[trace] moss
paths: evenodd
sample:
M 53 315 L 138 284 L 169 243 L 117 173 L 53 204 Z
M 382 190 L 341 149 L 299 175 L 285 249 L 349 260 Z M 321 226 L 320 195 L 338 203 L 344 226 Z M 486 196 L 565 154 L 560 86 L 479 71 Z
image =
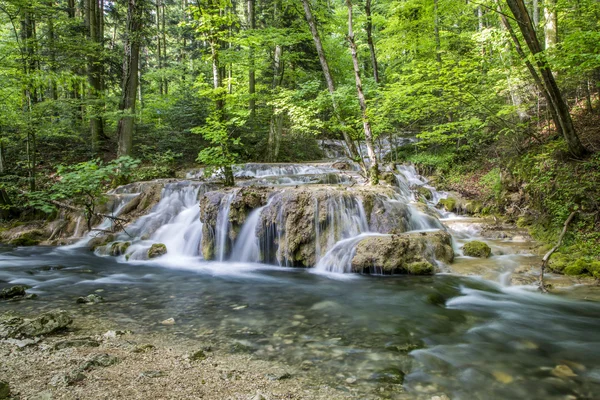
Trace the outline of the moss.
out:
M 154 243 L 156 244 L 152 244 L 152 245 L 148 251 L 147 254 L 150 259 L 158 257 L 163 255 L 167 253 L 167 248 L 165 244 L 159 243 Z
M 452 197 L 448 197 L 448 198 L 439 200 L 439 204 L 442 205 L 447 211 L 451 212 L 456 210 L 457 203 L 456 199 Z
M 131 242 L 116 242 L 111 245 L 111 246 L 109 254 L 112 256 L 117 256 L 124 255 L 126 251 L 129 247 L 131 244 Z
M 431 201 L 433 197 L 430 189 L 423 187 L 419 187 L 417 190 L 418 194 L 419 194 L 427 200 Z
M 43 240 L 45 235 L 42 230 L 31 230 L 29 231 L 23 232 L 18 236 L 9 241 L 9 244 L 16 246 L 34 246 L 39 244 Z
M 549 268 L 552 272 L 559 273 L 563 273 L 564 270 L 569 264 L 572 260 L 572 258 L 564 254 L 560 253 L 554 253 L 550 259 L 549 264 Z
M 491 249 L 486 243 L 478 241 L 473 241 L 466 243 L 463 247 L 463 251 L 464 255 L 472 257 L 487 258 L 491 255 Z
M 588 271 L 587 270 L 588 262 L 585 262 L 587 261 L 583 259 L 579 259 L 572 263 L 571 263 L 564 268 L 564 274 L 573 276 L 576 275 L 581 275 Z
M 406 268 L 409 274 L 414 275 L 430 275 L 434 274 L 434 268 L 432 264 L 426 261 L 421 261 L 419 262 L 414 262 L 407 265 Z

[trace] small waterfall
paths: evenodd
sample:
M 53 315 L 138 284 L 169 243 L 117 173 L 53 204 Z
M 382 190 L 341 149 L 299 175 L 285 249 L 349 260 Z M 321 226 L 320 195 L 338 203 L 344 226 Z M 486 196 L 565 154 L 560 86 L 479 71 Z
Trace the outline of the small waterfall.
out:
M 232 192 L 223 198 L 221 202 L 221 206 L 218 213 L 215 237 L 216 235 L 216 239 L 217 261 L 224 261 L 226 255 L 229 242 L 228 234 L 230 226 L 229 215 L 231 204 L 235 196 L 235 192 Z
M 126 228 L 124 233 L 120 234 L 118 238 L 121 241 L 131 241 L 132 245 L 127 250 L 127 260 L 146 260 L 148 250 L 152 244 L 157 243 L 165 244 L 170 257 L 184 256 L 198 256 L 200 252 L 202 225 L 199 218 L 198 196 L 206 190 L 206 186 L 202 183 L 186 181 L 166 184 L 162 191 L 160 200 L 150 213 L 140 218 Z
M 352 273 L 352 260 L 355 254 L 357 244 L 362 240 L 368 237 L 375 236 L 383 236 L 385 235 L 374 233 L 364 233 L 359 235 L 338 241 L 318 262 L 315 267 L 315 272 L 320 273 Z
M 268 202 L 267 205 L 256 209 L 251 212 L 244 223 L 234 246 L 231 257 L 231 261 L 246 262 L 259 262 L 259 240 L 257 234 L 257 230 L 262 211 L 270 204 Z
M 259 178 L 279 176 L 287 176 L 308 175 L 323 174 L 327 173 L 338 172 L 335 168 L 327 165 L 314 165 L 308 164 L 304 165 L 300 164 L 267 164 L 249 163 L 247 164 L 234 166 L 234 176 L 240 178 Z

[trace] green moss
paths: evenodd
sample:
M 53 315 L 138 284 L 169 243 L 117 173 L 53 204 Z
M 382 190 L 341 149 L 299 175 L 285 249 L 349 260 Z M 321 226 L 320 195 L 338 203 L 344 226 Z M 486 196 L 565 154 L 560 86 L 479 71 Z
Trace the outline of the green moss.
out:
M 463 251 L 464 255 L 472 257 L 487 258 L 491 255 L 491 249 L 486 243 L 478 241 L 473 241 L 466 243 L 463 247 Z
M 430 189 L 423 187 L 419 187 L 417 190 L 418 193 L 427 200 L 432 200 L 432 193 Z
M 418 261 L 420 262 L 415 262 L 408 264 L 406 268 L 408 273 L 414 275 L 432 275 L 434 272 L 434 268 L 432 264 L 426 261 Z
M 112 256 L 117 256 L 124 255 L 126 251 L 129 247 L 131 244 L 131 242 L 116 242 L 111 245 L 111 246 L 109 254 Z
M 147 254 L 150 259 L 158 257 L 163 255 L 167 253 L 167 248 L 165 244 L 159 243 L 154 243 L 156 244 L 152 244 L 152 245 L 148 251 Z
M 548 266 L 551 271 L 557 273 L 562 273 L 567 266 L 572 261 L 571 257 L 561 253 L 554 253 L 550 259 Z
M 439 200 L 439 204 L 442 205 L 447 211 L 451 212 L 456 210 L 457 201 L 456 199 L 452 197 L 448 197 L 448 198 Z
M 572 263 L 571 263 L 564 268 L 564 272 L 566 275 L 570 275 L 572 276 L 577 275 L 581 275 L 587 272 L 587 270 L 588 262 L 583 259 L 579 259 Z

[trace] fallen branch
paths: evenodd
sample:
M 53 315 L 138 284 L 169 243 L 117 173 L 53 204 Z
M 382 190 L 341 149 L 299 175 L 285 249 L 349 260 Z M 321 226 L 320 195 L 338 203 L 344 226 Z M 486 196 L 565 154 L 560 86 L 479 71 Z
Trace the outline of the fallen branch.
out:
M 544 272 L 552 255 L 561 245 L 564 237 L 567 231 L 569 225 L 575 216 L 579 211 L 573 211 L 568 217 L 564 224 L 562 231 L 555 246 L 549 251 L 545 254 L 542 260 L 541 271 L 539 283 L 539 288 L 543 293 L 547 293 L 548 291 L 544 283 Z

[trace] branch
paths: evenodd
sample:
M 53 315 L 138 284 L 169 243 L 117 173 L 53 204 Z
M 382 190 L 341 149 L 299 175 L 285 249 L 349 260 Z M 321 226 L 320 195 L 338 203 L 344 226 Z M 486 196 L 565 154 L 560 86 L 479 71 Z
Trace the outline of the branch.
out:
M 561 245 L 564 237 L 567 231 L 569 225 L 575 216 L 579 211 L 573 211 L 568 217 L 564 224 L 562 231 L 555 246 L 549 251 L 545 255 L 542 260 L 540 280 L 539 283 L 539 289 L 544 293 L 548 293 L 547 289 L 544 284 L 544 272 L 550 259 L 552 255 Z

